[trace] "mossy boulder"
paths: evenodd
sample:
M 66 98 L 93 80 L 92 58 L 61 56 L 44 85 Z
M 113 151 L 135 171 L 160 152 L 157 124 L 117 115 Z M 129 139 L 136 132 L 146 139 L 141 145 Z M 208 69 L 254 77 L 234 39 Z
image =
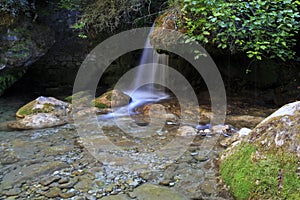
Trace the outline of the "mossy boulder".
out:
M 118 90 L 113 90 L 106 92 L 99 97 L 96 98 L 91 102 L 95 107 L 103 109 L 103 108 L 107 108 L 118 107 L 123 106 L 129 104 L 130 100 L 130 97 L 122 92 Z
M 284 106 L 262 121 L 249 135 L 247 139 L 243 141 L 238 145 L 227 149 L 222 155 L 220 161 L 220 168 L 221 176 L 225 183 L 229 185 L 236 199 L 300 199 L 300 102 L 294 102 Z
M 62 125 L 68 123 L 70 118 L 71 106 L 70 104 L 59 100 L 52 97 L 45 97 L 41 96 L 36 99 L 30 102 L 19 109 L 16 114 L 18 120 L 10 122 L 7 126 L 10 128 L 21 130 L 32 129 L 36 129 L 47 128 Z
M 57 116 L 66 116 L 70 113 L 71 109 L 71 105 L 68 103 L 59 100 L 52 97 L 45 97 L 41 96 L 36 99 L 30 102 L 22 107 L 17 111 L 16 116 L 19 118 L 23 118 L 26 116 L 35 114 L 40 113 L 51 113 Z

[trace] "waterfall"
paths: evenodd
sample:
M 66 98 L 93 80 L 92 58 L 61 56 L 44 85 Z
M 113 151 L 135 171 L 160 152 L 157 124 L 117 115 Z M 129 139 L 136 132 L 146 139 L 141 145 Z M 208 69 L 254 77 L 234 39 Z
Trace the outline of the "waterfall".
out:
M 139 101 L 141 104 L 144 100 L 145 102 L 151 101 L 155 102 L 169 97 L 164 90 L 162 86 L 167 84 L 167 79 L 168 73 L 164 70 L 159 70 L 159 64 L 168 65 L 168 55 L 164 54 L 158 54 L 150 43 L 150 36 L 154 29 L 154 24 L 149 32 L 139 64 L 134 82 L 133 87 L 136 91 L 131 91 L 130 95 L 133 101 Z M 153 84 L 142 85 L 141 83 L 146 82 Z M 162 85 L 158 85 L 154 83 L 162 83 Z M 127 94 L 130 92 L 126 92 Z

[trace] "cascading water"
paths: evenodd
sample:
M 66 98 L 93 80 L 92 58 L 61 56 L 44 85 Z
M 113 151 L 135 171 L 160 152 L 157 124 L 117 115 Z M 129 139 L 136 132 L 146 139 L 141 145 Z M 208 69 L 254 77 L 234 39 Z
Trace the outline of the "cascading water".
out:
M 134 82 L 133 87 L 127 91 L 123 91 L 132 97 L 133 102 L 137 101 L 141 103 L 151 101 L 155 102 L 163 99 L 168 98 L 168 96 L 161 85 L 157 85 L 156 83 L 161 83 L 162 85 L 166 85 L 167 76 L 168 76 L 167 72 L 163 70 L 159 70 L 159 65 L 168 65 L 168 55 L 164 54 L 158 54 L 150 43 L 150 36 L 154 29 L 154 24 L 150 31 L 144 46 L 144 48 L 140 62 L 138 67 L 136 76 Z M 146 85 L 143 85 L 144 82 L 150 83 Z
M 170 97 L 166 92 L 163 86 L 167 84 L 167 79 L 168 75 L 166 70 L 160 68 L 160 65 L 164 65 L 168 66 L 168 55 L 164 54 L 158 54 L 150 43 L 150 36 L 154 29 L 154 24 L 149 33 L 145 43 L 143 52 L 138 66 L 136 72 L 134 79 L 131 84 L 127 85 L 124 89 L 123 87 L 121 91 L 130 96 L 132 101 L 129 105 L 121 108 L 117 108 L 114 112 L 101 117 L 104 118 L 109 118 L 114 117 L 125 116 L 129 114 L 134 114 L 134 108 L 135 108 L 148 103 L 154 103 Z

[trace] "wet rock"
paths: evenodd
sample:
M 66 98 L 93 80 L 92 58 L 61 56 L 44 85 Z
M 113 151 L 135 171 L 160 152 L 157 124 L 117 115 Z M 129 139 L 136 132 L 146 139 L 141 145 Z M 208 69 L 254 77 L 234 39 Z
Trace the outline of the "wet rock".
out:
M 54 182 L 58 181 L 60 178 L 61 177 L 55 176 L 49 176 L 51 177 L 46 177 L 41 180 L 40 183 L 41 184 L 44 186 L 47 186 Z
M 243 115 L 227 115 L 226 119 L 226 123 L 233 125 L 235 127 L 240 128 L 245 127 L 249 128 L 253 128 L 257 125 L 263 120 L 264 120 L 264 117 L 259 116 Z
M 86 176 L 83 176 L 79 178 L 79 182 L 73 187 L 77 190 L 79 190 L 85 192 L 87 192 L 92 186 L 92 181 L 90 177 Z
M 106 196 L 100 199 L 107 200 L 128 200 L 133 199 L 129 197 L 125 194 L 119 194 L 121 195 L 116 195 Z
M 75 192 L 71 191 L 72 192 L 61 193 L 58 195 L 62 198 L 67 199 L 72 197 L 75 196 Z
M 19 161 L 19 157 L 15 152 L 13 149 L 0 147 L 0 162 L 2 165 L 11 164 L 15 163 Z
M 187 200 L 187 198 L 171 189 L 166 187 L 158 186 L 150 184 L 144 184 L 144 185 L 137 187 L 133 192 L 136 197 L 137 195 L 137 199 L 141 200 L 156 199 L 163 199 L 182 200 Z
M 57 187 L 52 187 L 54 188 L 49 188 L 51 189 L 47 192 L 45 194 L 46 197 L 51 198 L 59 197 L 61 192 L 61 190 Z
M 170 183 L 172 183 L 172 180 L 168 180 L 170 179 L 166 180 L 161 180 L 159 183 L 159 185 L 166 186 L 170 186 Z
M 189 126 L 182 126 L 178 129 L 177 133 L 178 135 L 183 136 L 194 136 L 198 133 L 197 132 L 193 127 Z
M 62 189 L 68 189 L 73 187 L 78 181 L 78 177 L 73 177 L 75 178 L 72 178 L 69 182 L 60 184 L 59 187 Z
M 60 184 L 64 184 L 68 182 L 69 182 L 69 178 L 65 177 L 63 177 L 57 182 Z
M 3 180 L 2 178 L 1 188 L 4 188 L 11 185 L 14 185 L 23 181 L 29 180 L 37 177 L 44 174 L 50 173 L 56 170 L 63 169 L 61 168 L 67 167 L 67 164 L 59 161 L 53 161 L 51 162 L 47 162 L 34 164 L 26 166 L 21 167 L 17 167 L 17 168 L 4 175 Z
M 118 107 L 123 106 L 129 104 L 130 98 L 129 96 L 118 90 L 112 90 L 103 94 L 99 97 L 92 101 L 92 104 L 99 108 L 105 108 Z
M 15 196 L 21 193 L 22 192 L 20 188 L 15 188 L 8 190 L 4 190 L 2 193 L 2 195 L 9 196 Z

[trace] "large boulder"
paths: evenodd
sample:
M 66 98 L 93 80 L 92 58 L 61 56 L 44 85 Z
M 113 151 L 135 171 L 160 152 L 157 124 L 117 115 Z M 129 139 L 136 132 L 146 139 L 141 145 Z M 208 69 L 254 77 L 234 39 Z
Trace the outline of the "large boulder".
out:
M 56 115 L 57 116 L 66 116 L 70 113 L 71 109 L 71 105 L 68 103 L 59 100 L 53 97 L 47 97 L 41 96 L 36 99 L 30 102 L 22 107 L 17 111 L 16 116 L 19 118 L 24 118 L 25 116 L 40 113 L 51 113 Z
M 46 128 L 65 124 L 69 121 L 69 117 L 71 110 L 71 105 L 68 103 L 59 100 L 52 97 L 45 97 L 41 96 L 25 105 L 17 111 L 16 115 L 18 119 L 15 121 L 8 123 L 8 127 L 15 129 L 35 129 Z
M 222 178 L 231 189 L 237 199 L 300 199 L 300 101 L 285 105 L 268 117 L 255 127 L 246 139 L 239 144 L 228 149 L 222 154 L 220 161 L 220 170 Z

